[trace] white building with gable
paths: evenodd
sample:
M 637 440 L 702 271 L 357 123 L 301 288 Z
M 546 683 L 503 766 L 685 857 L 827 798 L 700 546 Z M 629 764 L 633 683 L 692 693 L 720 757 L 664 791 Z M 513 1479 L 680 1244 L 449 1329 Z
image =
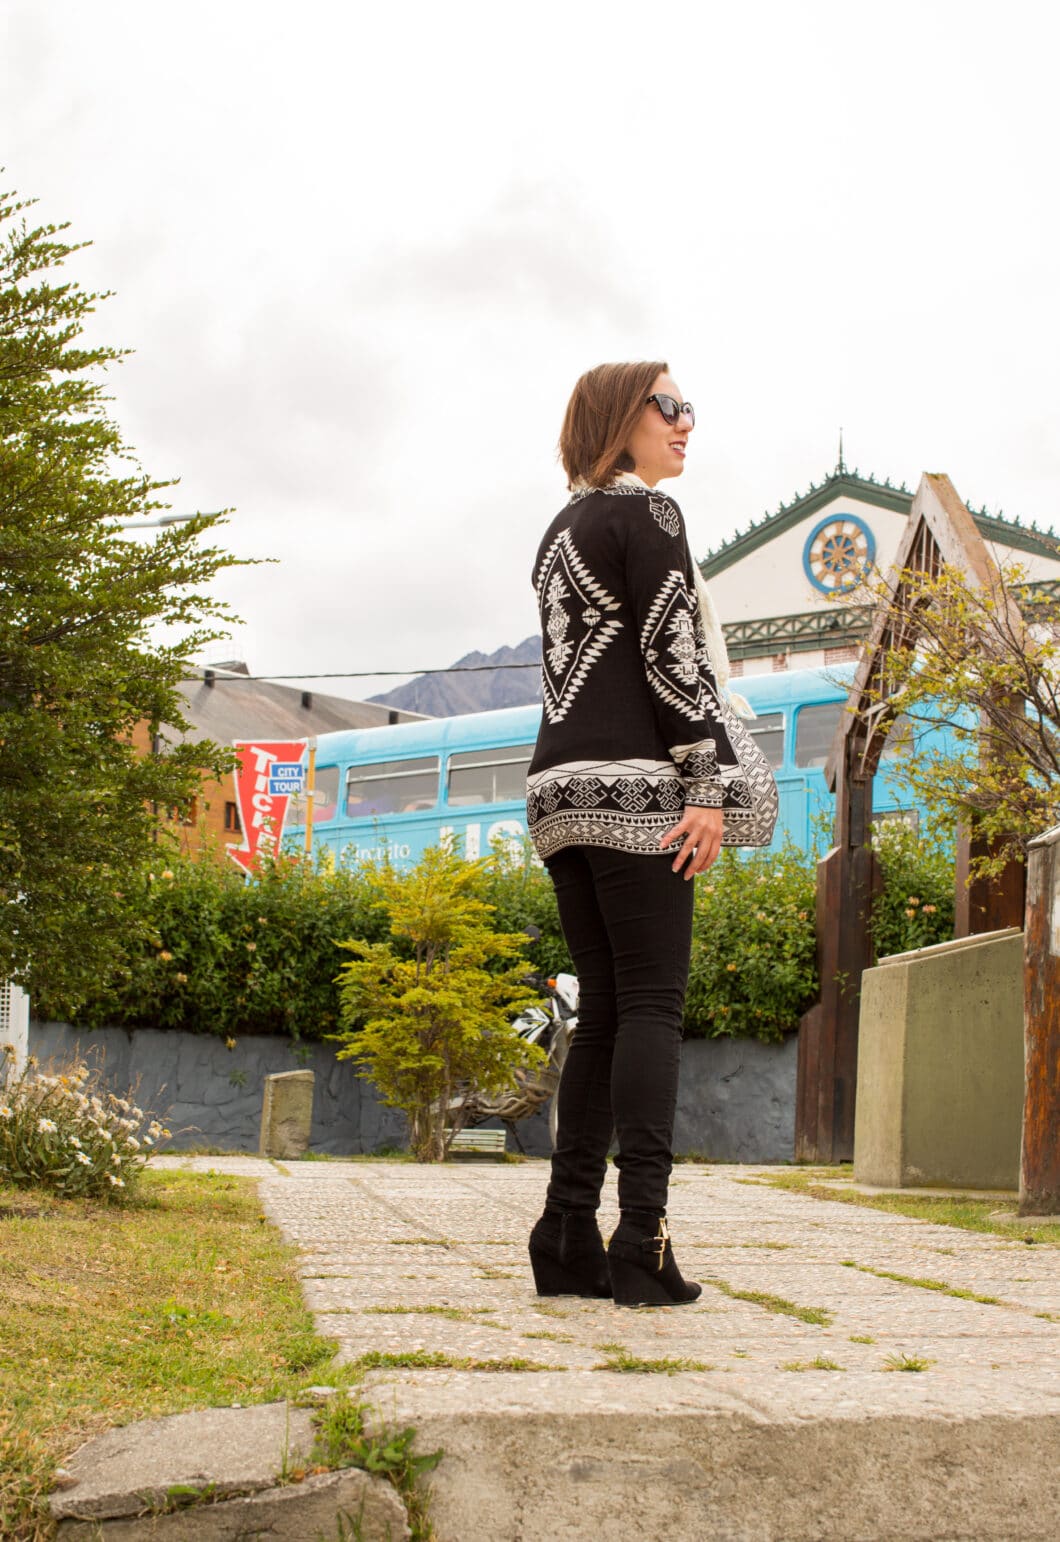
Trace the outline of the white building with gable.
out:
M 734 676 L 854 660 L 868 625 L 868 611 L 849 609 L 828 598 L 868 561 L 885 573 L 895 558 L 913 500 L 910 490 L 847 469 L 841 455 L 834 472 L 822 482 L 728 540 L 699 562 L 723 625 Z M 1043 598 L 1060 599 L 1060 538 L 1052 531 L 969 508 L 997 563 L 1018 562 Z

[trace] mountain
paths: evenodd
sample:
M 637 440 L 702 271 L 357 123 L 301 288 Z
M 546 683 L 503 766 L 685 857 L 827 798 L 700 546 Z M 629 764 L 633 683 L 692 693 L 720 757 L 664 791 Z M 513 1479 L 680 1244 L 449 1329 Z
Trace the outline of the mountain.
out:
M 506 665 L 539 665 L 541 660 L 541 636 L 531 636 L 514 647 L 503 647 L 491 654 L 474 651 L 457 660 L 452 669 L 477 672 L 454 673 L 448 671 L 420 676 L 386 693 L 369 698 L 373 702 L 431 716 L 444 717 L 539 702 L 541 698 L 539 669 L 535 668 L 500 668 Z

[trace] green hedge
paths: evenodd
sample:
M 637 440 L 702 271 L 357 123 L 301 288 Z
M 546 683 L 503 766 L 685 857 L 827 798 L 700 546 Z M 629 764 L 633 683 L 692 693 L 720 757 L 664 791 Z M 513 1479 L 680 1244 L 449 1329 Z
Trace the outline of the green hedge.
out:
M 316 1040 L 339 1026 L 338 973 L 342 940 L 382 941 L 388 929 L 371 868 L 289 862 L 267 870 L 252 884 L 234 867 L 184 861 L 146 877 L 141 892 L 126 896 L 131 907 L 151 920 L 151 944 L 130 949 L 120 969 L 74 1015 L 39 992 L 33 1004 L 37 1018 L 70 1017 L 80 1028 L 106 1025 L 184 1030 L 235 1039 L 243 1034 L 277 1034 Z M 691 1037 L 733 1036 L 775 1041 L 792 1031 L 817 994 L 814 924 L 815 858 L 789 846 L 779 853 L 723 854 L 697 887 L 685 1030 Z M 894 952 L 952 935 L 953 868 L 942 849 L 893 826 L 880 837 L 886 880 L 875 921 L 878 953 Z M 561 931 L 552 886 L 544 870 L 528 861 L 512 865 L 498 850 L 483 879 L 483 897 L 494 906 L 498 931 L 538 930 L 540 939 L 527 945 L 527 969 L 546 975 L 572 968 Z

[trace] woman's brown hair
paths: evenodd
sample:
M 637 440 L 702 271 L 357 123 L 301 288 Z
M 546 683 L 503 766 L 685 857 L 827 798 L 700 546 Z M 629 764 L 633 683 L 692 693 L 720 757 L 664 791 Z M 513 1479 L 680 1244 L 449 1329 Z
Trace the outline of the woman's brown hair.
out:
M 668 363 L 656 361 L 602 364 L 586 372 L 577 382 L 567 407 L 559 441 L 559 453 L 570 484 L 583 483 L 593 487 L 605 487 L 618 472 L 634 470 L 633 461 L 625 448 L 658 375 L 669 371 Z

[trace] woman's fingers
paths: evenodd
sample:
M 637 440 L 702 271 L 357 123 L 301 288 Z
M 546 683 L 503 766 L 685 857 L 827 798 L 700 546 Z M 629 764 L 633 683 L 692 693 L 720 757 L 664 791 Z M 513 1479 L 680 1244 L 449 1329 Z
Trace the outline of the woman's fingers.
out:
M 719 855 L 723 833 L 723 817 L 720 809 L 693 807 L 687 808 L 680 822 L 663 837 L 660 843 L 663 849 L 683 839 L 683 843 L 675 858 L 672 869 L 677 872 L 686 864 L 685 878 L 691 878 L 709 868 Z

